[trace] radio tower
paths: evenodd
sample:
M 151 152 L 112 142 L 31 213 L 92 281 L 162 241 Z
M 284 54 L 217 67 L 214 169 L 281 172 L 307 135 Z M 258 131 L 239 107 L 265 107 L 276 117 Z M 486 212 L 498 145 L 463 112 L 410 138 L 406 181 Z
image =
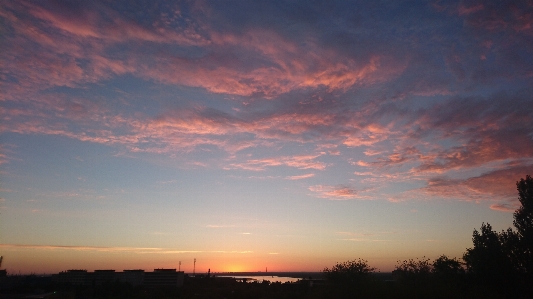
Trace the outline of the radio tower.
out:
M 196 258 L 194 258 L 193 274 L 194 277 L 195 275 L 195 270 Z
M 181 261 L 179 261 L 179 267 L 178 271 L 180 271 L 181 265 Z

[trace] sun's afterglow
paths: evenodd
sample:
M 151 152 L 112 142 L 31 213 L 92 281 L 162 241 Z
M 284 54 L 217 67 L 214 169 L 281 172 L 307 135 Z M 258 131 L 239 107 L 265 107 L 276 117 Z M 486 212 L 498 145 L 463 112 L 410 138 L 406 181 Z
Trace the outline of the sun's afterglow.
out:
M 230 265 L 224 266 L 223 269 L 224 272 L 244 272 L 246 271 L 246 267 L 242 265 L 238 264 L 232 264 Z

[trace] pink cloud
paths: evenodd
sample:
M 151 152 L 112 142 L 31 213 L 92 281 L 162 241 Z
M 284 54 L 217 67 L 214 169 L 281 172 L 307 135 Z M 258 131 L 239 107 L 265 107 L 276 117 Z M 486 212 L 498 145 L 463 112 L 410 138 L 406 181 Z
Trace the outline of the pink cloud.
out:
M 40 98 L 39 102 L 34 103 L 39 109 L 31 110 L 4 109 L 1 114 L 10 115 L 3 124 L 2 130 L 26 134 L 37 134 L 60 135 L 84 141 L 125 146 L 132 152 L 167 153 L 178 150 L 189 151 L 200 145 L 212 145 L 223 149 L 229 152 L 234 152 L 264 143 L 259 140 L 235 140 L 236 136 L 243 132 L 235 125 L 239 120 L 218 115 L 203 115 L 204 112 L 185 110 L 172 112 L 153 119 L 119 115 L 114 114 L 104 107 L 92 104 L 88 101 L 64 100 L 60 97 Z M 76 130 L 74 124 L 85 126 L 83 131 Z M 31 121 L 21 121 L 22 118 L 30 118 Z
M 6 84 L 6 96 L 12 99 L 31 98 L 33 92 L 56 86 L 77 87 L 81 84 L 102 80 L 117 75 L 142 71 L 144 61 L 134 49 L 118 56 L 109 53 L 108 48 L 118 43 L 130 42 L 135 43 L 149 42 L 178 44 L 184 46 L 208 44 L 201 36 L 189 30 L 160 30 L 163 28 L 151 27 L 146 28 L 126 19 L 118 13 L 102 4 L 79 3 L 79 5 L 51 4 L 45 7 L 33 2 L 13 2 L 4 4 L 0 11 L 0 15 L 7 20 L 6 25 L 16 33 L 6 37 L 10 45 L 0 58 L 4 69 L 9 76 L 17 79 L 17 84 Z
M 421 191 L 430 195 L 449 198 L 455 198 L 461 200 L 488 200 L 497 201 L 506 200 L 511 202 L 508 206 L 514 206 L 517 200 L 516 182 L 527 174 L 533 169 L 533 165 L 527 164 L 519 164 L 508 168 L 490 171 L 479 176 L 462 179 L 456 179 L 436 178 L 428 180 L 428 185 L 420 190 Z
M 464 145 L 450 148 L 442 151 L 436 155 L 434 159 L 427 159 L 417 168 L 421 171 L 440 172 L 452 169 L 457 169 L 469 167 L 475 167 L 495 161 L 503 161 L 507 159 L 518 159 L 532 157 L 531 150 L 533 147 L 533 140 L 524 137 L 523 132 L 516 132 L 510 131 L 504 132 L 505 136 L 500 132 L 480 132 L 482 139 L 473 139 Z
M 0 10 L 0 14 L 8 20 L 7 25 L 13 29 L 16 35 L 7 37 L 11 46 L 6 49 L 6 54 L 1 56 L 3 65 L 7 73 L 18 79 L 17 84 L 7 84 L 9 97 L 15 97 L 22 91 L 34 91 L 48 88 L 52 85 L 76 87 L 80 84 L 105 79 L 117 74 L 122 74 L 135 70 L 128 62 L 115 59 L 111 59 L 103 55 L 106 43 L 94 38 L 79 38 L 66 35 L 56 29 L 54 20 L 59 22 L 57 18 L 61 18 L 65 22 L 69 21 L 80 23 L 84 23 L 84 17 L 79 14 L 68 14 L 54 13 L 51 9 L 47 10 L 34 3 L 9 3 L 5 9 Z M 80 34 L 91 35 L 90 26 L 73 26 Z M 80 67 L 79 59 L 85 62 L 88 67 Z M 17 15 L 13 11 L 18 11 Z
M 517 198 L 516 183 L 520 178 L 523 178 L 533 170 L 533 164 L 517 164 L 505 169 L 495 170 L 476 177 L 470 178 L 464 181 L 464 185 L 477 192 L 486 194 L 493 197 L 510 198 Z
M 149 118 L 140 114 L 134 116 L 117 114 L 102 104 L 87 99 L 68 97 L 59 93 L 32 98 L 31 109 L 7 108 L 2 107 L 0 111 L 6 117 L 1 130 L 22 133 L 60 135 L 87 141 L 107 144 L 126 145 L 131 152 L 142 152 L 163 153 L 178 150 L 190 151 L 200 145 L 213 145 L 230 153 L 234 153 L 244 149 L 260 146 L 272 146 L 273 142 L 286 141 L 309 142 L 314 141 L 305 138 L 306 134 L 319 137 L 314 140 L 342 140 L 343 136 L 339 136 L 334 131 L 345 125 L 342 121 L 337 121 L 334 114 L 321 111 L 288 112 L 244 120 L 234 116 L 211 109 L 204 108 L 172 110 L 153 118 Z M 315 158 L 304 156 L 285 159 L 281 162 L 271 161 L 249 161 L 246 168 L 262 169 L 261 165 L 279 163 L 302 169 L 324 169 L 325 163 L 318 162 L 310 165 L 307 161 Z M 339 150 L 329 151 L 331 155 L 341 155 Z M 82 132 L 74 128 L 81 125 L 85 128 Z M 338 145 L 328 143 L 332 149 Z M 378 131 L 370 126 L 372 132 Z
M 54 5 L 44 8 L 35 3 L 24 3 L 28 8 L 31 15 L 48 23 L 55 28 L 76 36 L 84 38 L 90 38 L 109 39 L 115 41 L 123 41 L 129 39 L 135 39 L 146 41 L 163 43 L 174 42 L 184 44 L 201 44 L 206 42 L 198 34 L 194 34 L 189 30 L 165 30 L 160 27 L 147 28 L 140 25 L 123 17 L 117 12 L 104 5 L 94 4 L 73 8 L 68 5 Z
M 8 163 L 8 158 L 5 152 L 6 152 L 6 150 L 4 146 L 2 145 L 0 145 L 0 165 Z
M 320 154 L 316 155 L 305 155 L 289 156 L 285 156 L 270 158 L 248 160 L 243 163 L 234 163 L 227 166 L 226 169 L 240 169 L 256 171 L 260 171 L 264 170 L 268 167 L 281 166 L 285 166 L 292 167 L 300 169 L 310 169 L 323 170 L 326 168 L 326 164 L 322 162 L 316 161 L 315 159 L 322 155 Z
M 368 155 L 373 154 L 370 156 L 378 155 L 382 155 L 369 162 L 360 160 L 352 164 L 364 167 L 368 167 L 381 168 L 391 166 L 400 166 L 407 163 L 422 161 L 424 158 L 420 150 L 411 146 L 409 146 L 404 148 L 398 147 L 395 152 L 388 154 L 387 156 L 385 152 L 380 152 L 366 151 L 364 155 Z
M 526 129 L 532 123 L 531 112 L 519 108 L 532 104 L 530 99 L 515 95 L 497 94 L 486 99 L 473 99 L 453 98 L 437 105 L 430 110 L 420 114 L 407 129 L 410 133 L 399 138 L 401 143 L 410 145 L 398 151 L 403 157 L 409 158 L 414 163 L 421 163 L 413 169 L 419 173 L 442 173 L 452 170 L 481 167 L 490 163 L 505 163 L 505 161 L 532 158 L 533 139 L 529 138 L 530 130 Z M 416 151 L 407 152 L 409 147 Z M 376 157 L 383 161 L 384 157 Z
M 385 140 L 390 137 L 392 133 L 389 129 L 380 125 L 376 123 L 372 123 L 365 126 L 360 127 L 358 131 L 352 132 L 346 134 L 346 138 L 344 139 L 343 144 L 350 147 L 366 146 L 370 146 Z
M 321 185 L 316 185 L 311 187 L 310 185 L 309 190 L 317 194 L 318 197 L 333 200 L 340 200 L 363 199 L 372 199 L 368 196 L 360 195 L 358 191 L 349 187 L 340 185 L 339 186 Z
M 234 66 L 230 67 L 220 66 L 224 61 L 212 61 L 205 58 L 192 62 L 182 59 L 174 58 L 170 61 L 161 59 L 161 64 L 154 68 L 143 70 L 139 75 L 156 79 L 162 82 L 192 86 L 204 88 L 214 93 L 234 94 L 245 96 L 250 96 L 256 94 L 262 94 L 267 97 L 271 97 L 294 90 L 312 87 L 326 86 L 332 90 L 337 89 L 347 89 L 355 84 L 378 79 L 371 79 L 378 68 L 375 58 L 359 69 L 357 66 L 350 67 L 342 63 L 329 65 L 327 61 L 323 63 L 323 69 L 316 71 L 310 71 L 310 65 L 301 71 L 290 69 L 273 68 L 269 66 L 258 67 L 252 70 L 245 70 L 239 69 Z M 212 64 L 219 65 L 213 68 Z
M 341 154 L 342 153 L 338 150 L 332 150 L 328 151 L 328 154 L 334 156 L 340 156 Z
M 519 206 L 519 205 L 501 204 L 492 204 L 490 207 L 490 209 L 498 211 L 507 212 L 514 212 Z
M 255 131 L 259 134 L 264 135 L 265 137 L 291 134 L 296 135 L 304 133 L 317 126 L 329 126 L 334 124 L 335 120 L 335 116 L 332 114 L 316 112 L 312 112 L 284 113 L 276 114 L 253 121 L 246 129 Z
M 468 24 L 474 27 L 488 30 L 501 31 L 513 30 L 516 32 L 526 32 L 531 33 L 533 28 L 531 28 L 532 19 L 531 18 L 531 4 L 525 2 L 520 4 L 515 2 L 503 3 L 493 3 L 479 0 L 467 7 L 461 4 L 458 8 L 458 15 L 465 16 Z
M 153 134 L 157 134 L 157 132 L 162 132 L 163 134 L 176 133 L 206 135 L 210 134 L 215 135 L 222 135 L 227 134 L 233 131 L 237 131 L 234 124 L 238 121 L 234 119 L 230 119 L 226 116 L 219 117 L 219 116 L 212 117 L 199 114 L 192 111 L 176 111 L 176 112 L 163 115 L 150 122 L 145 129 Z
M 311 43 L 304 49 L 273 31 L 251 29 L 239 35 L 228 33 L 223 35 L 215 31 L 210 32 L 211 42 L 208 46 L 213 53 L 199 58 L 192 61 L 186 58 L 171 56 L 160 56 L 156 66 L 142 71 L 139 75 L 148 78 L 156 79 L 161 82 L 201 87 L 215 93 L 235 94 L 244 96 L 261 95 L 271 98 L 277 95 L 291 91 L 324 86 L 330 90 L 345 90 L 355 85 L 382 81 L 401 72 L 403 68 L 378 55 L 371 57 L 365 61 L 355 61 L 340 55 L 332 50 L 326 50 Z M 257 63 L 250 65 L 246 58 L 253 56 Z M 239 53 L 239 56 L 230 55 L 226 53 Z M 386 65 L 382 64 L 383 59 L 387 61 Z
M 459 15 L 467 15 L 478 11 L 483 10 L 484 7 L 483 4 L 478 4 L 468 7 L 464 6 L 466 5 L 461 4 L 460 6 L 459 4 L 458 11 Z
M 180 30 L 168 30 L 162 19 L 150 25 L 135 23 L 103 4 L 83 4 L 76 8 L 68 7 L 42 6 L 37 3 L 18 4 L 9 2 L 0 13 L 14 34 L 7 37 L 10 46 L 0 59 L 7 73 L 18 80 L 18 84 L 5 84 L 6 92 L 1 96 L 11 104 L 0 107 L 3 120 L 0 130 L 25 134 L 61 135 L 85 141 L 119 146 L 131 152 L 165 153 L 190 152 L 200 146 L 213 146 L 232 154 L 245 149 L 288 142 L 331 144 L 331 148 L 316 150 L 338 156 L 346 153 L 346 147 L 362 147 L 369 159 L 357 162 L 357 166 L 372 168 L 374 181 L 399 178 L 384 178 L 377 168 L 410 166 L 413 170 L 411 176 L 424 176 L 456 170 L 481 168 L 515 159 L 530 159 L 533 141 L 530 137 L 531 114 L 508 104 L 528 106 L 530 101 L 514 97 L 490 98 L 483 101 L 459 98 L 446 101 L 414 117 L 392 105 L 367 104 L 354 111 L 338 111 L 318 102 L 305 109 L 304 101 L 289 109 L 276 101 L 275 97 L 283 93 L 319 88 L 329 93 L 387 81 L 401 74 L 406 66 L 379 52 L 357 59 L 320 45 L 310 35 L 306 47 L 270 29 L 244 28 L 238 33 L 220 32 L 204 24 L 184 22 Z M 153 81 L 199 87 L 211 92 L 271 99 L 277 107 L 269 115 L 252 116 L 237 111 L 241 118 L 204 109 L 168 111 L 154 118 L 143 115 L 120 115 L 90 100 L 51 95 L 49 89 L 55 87 L 85 88 L 83 84 L 105 80 L 122 74 L 130 74 Z M 323 170 L 327 165 L 316 158 L 303 155 L 256 159 L 225 165 L 226 169 L 247 169 L 257 171 L 276 166 Z M 475 4 L 459 7 L 460 14 L 472 21 L 478 20 L 483 29 L 502 21 L 491 7 Z M 188 52 L 190 46 L 201 46 L 206 53 L 195 57 L 163 51 L 155 56 L 148 56 L 139 50 L 146 43 L 164 44 Z M 527 33 L 532 19 L 521 9 L 511 10 L 505 5 L 512 29 Z M 461 183 L 465 193 L 481 192 L 480 178 Z M 438 87 L 418 90 L 414 94 L 429 95 L 447 93 Z M 112 50 L 116 45 L 130 49 L 117 57 Z M 464 63 L 464 56 L 451 54 L 450 63 Z M 387 150 L 380 146 L 389 143 L 393 145 L 415 144 Z M 438 184 L 433 184 L 430 189 L 437 193 Z M 447 146 L 434 145 L 445 139 Z
M 291 180 L 299 180 L 313 177 L 316 175 L 312 173 L 308 173 L 310 174 L 298 175 L 294 176 L 290 176 L 286 177 L 286 179 Z

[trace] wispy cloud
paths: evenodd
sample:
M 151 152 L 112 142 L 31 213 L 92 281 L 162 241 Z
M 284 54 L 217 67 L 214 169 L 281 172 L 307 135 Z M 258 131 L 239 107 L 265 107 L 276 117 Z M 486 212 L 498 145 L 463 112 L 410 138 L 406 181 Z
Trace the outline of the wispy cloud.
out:
M 230 228 L 235 227 L 235 225 L 206 225 L 207 228 Z
M 525 176 L 533 167 L 528 160 L 527 162 L 518 162 L 507 165 L 503 165 L 504 168 L 486 172 L 476 176 L 471 176 L 467 178 L 435 177 L 419 177 L 418 180 L 422 181 L 426 181 L 426 185 L 420 188 L 398 193 L 390 197 L 389 200 L 394 202 L 410 200 L 421 200 L 431 198 L 442 198 L 466 201 L 474 201 L 478 202 L 483 201 L 495 202 L 491 208 L 504 211 L 504 207 L 517 207 L 516 190 L 516 183 L 520 178 Z
M 326 163 L 321 162 L 315 160 L 323 154 L 317 154 L 315 155 L 306 155 L 288 156 L 284 156 L 273 158 L 268 158 L 247 160 L 246 162 L 242 163 L 234 163 L 227 166 L 227 169 L 242 169 L 256 171 L 260 171 L 264 170 L 269 167 L 284 166 L 293 167 L 299 169 L 309 169 L 324 170 L 326 167 Z
M 162 248 L 140 247 L 111 247 L 89 246 L 73 246 L 51 245 L 41 245 L 19 244 L 0 244 L 0 248 L 9 249 L 24 249 L 47 250 L 62 250 L 85 251 L 92 251 L 116 253 L 123 253 L 128 252 L 140 254 L 169 254 L 192 253 L 239 253 L 243 254 L 252 253 L 254 252 L 246 250 L 244 251 L 212 250 L 208 251 L 200 250 L 182 250 L 171 248 Z
M 532 169 L 533 165 L 521 165 L 517 166 L 488 172 L 479 176 L 469 178 L 464 180 L 458 179 L 441 179 L 437 178 L 430 180 L 428 186 L 422 190 L 438 196 L 451 197 L 473 200 L 492 199 L 504 198 L 509 199 L 516 197 L 516 181 L 521 177 L 523 177 Z
M 515 212 L 519 206 L 520 205 L 512 204 L 514 205 L 502 203 L 504 204 L 494 204 L 490 205 L 490 209 L 498 211 L 507 212 Z
M 374 232 L 370 233 L 370 232 L 363 233 L 353 232 L 348 232 L 345 231 L 341 232 L 335 232 L 335 235 L 342 237 L 338 240 L 346 241 L 359 242 L 387 242 L 391 240 L 389 240 L 380 238 L 380 236 L 393 234 L 396 232 Z
M 291 180 L 299 180 L 313 177 L 316 175 L 312 173 L 310 173 L 308 174 L 298 175 L 294 176 L 290 176 L 286 177 L 286 179 Z
M 361 192 L 350 187 L 341 185 L 336 186 L 324 185 L 315 185 L 309 187 L 309 190 L 315 193 L 319 197 L 328 199 L 333 200 L 339 200 L 362 199 L 371 199 L 371 197 L 369 196 L 362 195 Z

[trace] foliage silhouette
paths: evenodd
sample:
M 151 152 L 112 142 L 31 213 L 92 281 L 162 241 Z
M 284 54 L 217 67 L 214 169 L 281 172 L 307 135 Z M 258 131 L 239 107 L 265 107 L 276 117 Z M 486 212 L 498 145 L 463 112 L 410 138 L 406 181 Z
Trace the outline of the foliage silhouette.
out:
M 512 256 L 517 269 L 520 274 L 522 285 L 526 286 L 525 291 L 529 296 L 533 296 L 533 179 L 530 175 L 526 175 L 526 178 L 519 181 L 516 184 L 519 196 L 519 201 L 521 205 L 515 212 L 513 216 L 514 218 L 513 224 L 518 232 L 513 236 L 506 236 L 512 239 L 512 246 L 508 246 L 512 249 Z
M 456 277 L 465 273 L 463 266 L 460 261 L 455 258 L 451 259 L 445 255 L 442 255 L 434 261 L 432 265 L 432 273 L 442 278 L 448 279 Z
M 395 269 L 396 273 L 403 275 L 414 276 L 426 276 L 431 273 L 432 267 L 428 259 L 424 257 L 420 260 L 412 260 L 414 259 L 405 260 L 398 265 L 397 265 Z
M 472 239 L 474 247 L 468 248 L 463 256 L 468 272 L 472 275 L 476 282 L 490 286 L 505 286 L 513 283 L 516 276 L 516 272 L 513 266 L 511 255 L 506 248 L 513 245 L 503 243 L 510 238 L 506 238 L 512 231 L 507 230 L 507 235 L 503 234 L 499 234 L 493 230 L 491 225 L 483 222 L 480 231 L 474 230 Z
M 345 261 L 347 262 L 338 263 L 330 269 L 326 267 L 323 271 L 327 279 L 331 282 L 337 284 L 349 284 L 358 283 L 366 277 L 372 272 L 376 270 L 375 268 L 369 266 L 367 260 L 357 259 L 359 260 Z
M 499 233 L 493 231 L 491 225 L 483 223 L 480 231 L 474 230 L 472 239 L 473 247 L 467 249 L 463 256 L 468 272 L 474 279 L 476 283 L 501 290 L 508 294 L 533 295 L 533 179 L 527 174 L 525 179 L 521 179 L 516 184 L 519 196 L 520 207 L 513 213 L 515 231 L 510 228 Z
M 518 246 L 521 254 L 518 256 L 519 264 L 522 270 L 530 276 L 533 274 L 533 178 L 527 174 L 526 178 L 517 182 L 517 188 L 519 195 L 519 199 L 521 206 L 515 211 L 513 224 L 517 230 L 518 236 Z
M 400 284 L 409 289 L 413 289 L 420 290 L 425 286 L 428 285 L 432 268 L 431 264 L 429 259 L 424 257 L 421 259 L 413 259 L 405 260 L 398 264 L 393 272 L 393 276 Z M 427 290 L 422 290 L 424 292 Z

